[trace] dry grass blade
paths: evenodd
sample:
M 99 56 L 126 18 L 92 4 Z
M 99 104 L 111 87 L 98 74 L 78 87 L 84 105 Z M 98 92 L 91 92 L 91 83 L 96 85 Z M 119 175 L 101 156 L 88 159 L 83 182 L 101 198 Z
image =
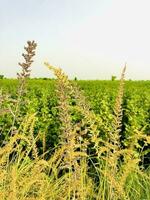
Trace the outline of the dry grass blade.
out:
M 19 62 L 20 67 L 21 65 L 22 71 L 23 72 L 17 73 L 17 76 L 19 80 L 18 94 L 17 98 L 17 102 L 15 106 L 15 110 L 13 114 L 14 115 L 13 118 L 14 118 L 13 120 L 12 127 L 14 127 L 16 121 L 18 117 L 20 112 L 20 108 L 21 104 L 25 103 L 23 99 L 27 91 L 26 90 L 26 81 L 30 76 L 31 68 L 30 70 L 31 65 L 33 62 L 32 58 L 35 56 L 35 50 L 37 46 L 37 42 L 36 44 L 34 40 L 32 41 L 27 41 L 27 47 L 25 46 L 24 48 L 26 51 L 27 52 L 22 54 L 22 55 L 25 61 L 26 62 L 20 63 Z M 13 128 L 12 128 L 11 132 L 13 132 Z
M 82 141 L 78 140 L 80 133 L 78 132 L 81 132 L 80 127 L 72 122 L 71 111 L 72 106 L 70 104 L 72 96 L 76 93 L 75 89 L 72 85 L 67 76 L 60 68 L 54 67 L 50 65 L 47 63 L 44 64 L 52 71 L 57 78 L 57 91 L 56 89 L 58 100 L 59 116 L 61 123 L 61 131 L 62 129 L 61 141 L 62 147 L 66 147 L 63 153 L 63 161 L 60 169 L 64 171 L 64 170 L 68 169 L 69 170 L 69 174 L 68 181 L 67 179 L 69 189 L 68 194 L 68 198 L 78 199 L 82 199 L 83 196 L 87 196 L 86 187 L 82 184 L 85 179 L 87 179 L 86 174 L 85 172 L 83 177 L 83 171 L 87 171 L 87 166 L 86 159 L 87 155 L 86 150 L 86 146 L 85 142 L 80 143 Z M 76 101 L 76 97 L 75 95 L 75 99 Z
M 32 59 L 35 55 L 35 50 L 37 46 L 37 42 L 36 44 L 35 41 L 27 41 L 27 45 L 29 46 L 23 48 L 26 50 L 26 51 L 27 52 L 22 54 L 22 55 L 25 61 L 26 62 L 20 63 L 18 64 L 22 67 L 22 71 L 21 73 L 17 73 L 19 79 L 29 78 L 30 76 L 30 70 L 31 72 L 30 68 L 33 61 Z
M 124 91 L 124 82 L 126 67 L 126 63 L 125 66 L 123 69 L 121 76 L 119 88 L 115 103 L 114 110 L 114 117 L 112 127 L 112 132 L 110 134 L 110 139 L 111 143 L 115 145 L 118 148 L 120 145 L 120 136 L 119 134 L 121 130 L 122 122 L 122 106 Z
M 34 40 L 32 41 L 27 41 L 27 47 L 25 46 L 24 48 L 26 51 L 27 52 L 22 54 L 22 55 L 25 61 L 26 62 L 21 63 L 19 62 L 20 67 L 21 65 L 22 71 L 23 72 L 17 73 L 17 75 L 18 79 L 20 80 L 19 91 L 19 96 L 23 95 L 25 92 L 25 87 L 26 79 L 30 77 L 31 68 L 30 70 L 31 65 L 33 62 L 32 58 L 35 56 L 35 50 L 37 46 L 37 42 L 36 44 Z

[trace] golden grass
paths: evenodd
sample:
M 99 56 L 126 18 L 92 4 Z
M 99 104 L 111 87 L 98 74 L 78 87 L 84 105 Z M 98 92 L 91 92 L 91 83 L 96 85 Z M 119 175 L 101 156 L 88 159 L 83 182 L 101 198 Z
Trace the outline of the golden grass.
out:
M 150 199 L 150 172 L 144 170 L 139 167 L 140 155 L 137 155 L 135 148 L 138 139 L 143 138 L 147 144 L 150 144 L 150 137 L 145 135 L 141 132 L 135 131 L 132 142 L 128 147 L 122 148 L 120 139 L 120 135 L 122 123 L 122 105 L 124 90 L 124 77 L 126 66 L 123 70 L 114 108 L 114 113 L 111 128 L 107 133 L 108 138 L 102 138 L 99 132 L 99 127 L 105 126 L 102 119 L 92 111 L 82 91 L 75 85 L 70 82 L 65 74 L 61 69 L 45 63 L 48 68 L 53 72 L 57 79 L 57 83 L 56 92 L 58 99 L 59 118 L 61 123 L 61 131 L 59 139 L 59 144 L 49 158 L 45 159 L 46 154 L 45 149 L 46 144 L 45 139 L 46 135 L 44 133 L 42 138 L 43 148 L 43 155 L 39 155 L 38 149 L 36 145 L 41 133 L 34 135 L 34 129 L 36 120 L 36 113 L 27 113 L 21 121 L 19 128 L 14 133 L 10 135 L 9 142 L 0 148 L 0 200 L 137 200 Z M 25 48 L 28 53 L 23 55 L 27 63 L 19 64 L 23 67 L 23 71 L 19 76 L 25 78 L 29 78 L 29 68 L 32 62 L 31 58 L 35 55 L 33 50 L 37 47 L 35 42 L 28 42 L 28 47 Z M 82 117 L 80 121 L 76 123 L 73 122 L 71 116 L 72 111 L 80 113 Z M 75 106 L 70 103 L 73 98 L 75 102 Z M 89 151 L 91 147 L 93 151 Z

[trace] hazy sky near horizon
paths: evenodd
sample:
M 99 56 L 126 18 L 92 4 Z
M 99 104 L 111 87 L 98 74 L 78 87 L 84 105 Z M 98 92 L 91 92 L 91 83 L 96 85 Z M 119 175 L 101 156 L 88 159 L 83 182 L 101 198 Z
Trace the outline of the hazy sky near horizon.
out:
M 119 76 L 124 63 L 127 62 L 127 71 L 126 75 L 127 79 L 150 79 L 150 0 L 0 0 L 0 73 L 8 77 L 15 77 L 20 68 L 17 63 L 23 61 L 21 54 L 24 52 L 23 48 L 27 40 L 35 40 L 38 44 L 37 51 L 32 68 L 32 77 L 51 77 L 52 75 L 44 65 L 44 61 L 47 61 L 53 65 L 61 67 L 71 78 L 76 76 L 80 79 L 110 79 L 112 75 Z

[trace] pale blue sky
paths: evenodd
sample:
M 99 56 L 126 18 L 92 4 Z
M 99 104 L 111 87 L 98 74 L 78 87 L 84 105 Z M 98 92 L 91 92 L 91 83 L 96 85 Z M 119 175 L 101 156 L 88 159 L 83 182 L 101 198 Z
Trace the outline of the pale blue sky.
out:
M 150 0 L 0 0 L 0 73 L 8 77 L 15 77 L 20 68 L 17 63 L 23 60 L 21 56 L 26 41 L 34 39 L 38 43 L 37 54 L 32 69 L 32 76 L 43 77 L 51 77 L 51 74 L 44 65 L 44 61 L 48 61 L 52 64 L 63 68 L 66 73 L 72 78 L 76 76 L 80 79 L 110 79 L 112 74 L 119 76 L 124 63 L 127 62 L 127 78 L 136 79 L 150 79 Z

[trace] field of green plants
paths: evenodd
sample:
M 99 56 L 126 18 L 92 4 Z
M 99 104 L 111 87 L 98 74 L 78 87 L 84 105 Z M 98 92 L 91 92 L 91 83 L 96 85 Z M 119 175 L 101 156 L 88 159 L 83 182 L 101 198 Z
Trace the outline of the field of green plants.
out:
M 110 81 L 90 80 L 85 81 L 79 80 L 70 81 L 67 76 L 60 68 L 54 67 L 45 62 L 45 64 L 55 76 L 55 79 L 30 79 L 30 67 L 36 46 L 34 42 L 28 42 L 28 46 L 24 48 L 28 53 L 23 55 L 25 62 L 19 65 L 22 67 L 22 72 L 18 75 L 18 79 L 4 79 L 0 80 L 0 200 L 105 200 L 150 200 L 150 91 L 150 81 L 125 81 L 125 67 L 119 80 Z

